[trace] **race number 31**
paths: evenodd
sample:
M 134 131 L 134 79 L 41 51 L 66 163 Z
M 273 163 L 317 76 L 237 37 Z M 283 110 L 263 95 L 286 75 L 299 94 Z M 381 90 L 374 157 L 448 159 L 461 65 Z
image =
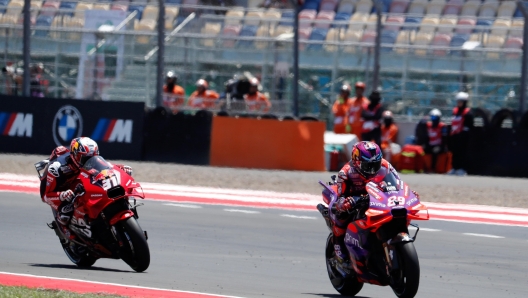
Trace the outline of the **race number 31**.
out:
M 119 185 L 119 183 L 117 175 L 113 175 L 113 176 L 106 178 L 108 179 L 103 180 L 102 185 L 104 190 L 107 190 L 114 187 Z

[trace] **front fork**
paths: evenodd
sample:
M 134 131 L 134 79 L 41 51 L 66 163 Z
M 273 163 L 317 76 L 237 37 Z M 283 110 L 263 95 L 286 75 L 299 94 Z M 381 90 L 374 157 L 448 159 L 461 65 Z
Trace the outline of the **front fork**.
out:
M 417 229 L 413 237 L 410 237 L 408 233 L 404 232 L 400 232 L 395 236 L 382 244 L 386 261 L 387 269 L 389 274 L 394 271 L 401 269 L 398 262 L 398 258 L 394 257 L 395 245 L 402 243 L 409 242 L 413 242 L 416 240 L 419 230 L 419 226 L 415 224 L 409 224 Z

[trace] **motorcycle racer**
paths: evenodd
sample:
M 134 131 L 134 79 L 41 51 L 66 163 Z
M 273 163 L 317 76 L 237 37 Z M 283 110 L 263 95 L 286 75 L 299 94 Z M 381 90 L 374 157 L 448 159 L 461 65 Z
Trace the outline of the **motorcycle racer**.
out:
M 74 191 L 76 184 L 76 180 L 85 162 L 92 157 L 100 155 L 97 143 L 93 140 L 87 137 L 80 137 L 72 140 L 69 149 L 63 146 L 59 146 L 53 150 L 49 158 L 49 163 L 46 171 L 42 177 L 40 191 L 42 201 L 51 206 L 57 213 L 56 220 L 61 226 L 66 235 L 70 235 L 67 226 L 70 220 L 74 210 L 73 204 L 70 203 L 75 196 Z M 132 168 L 125 165 L 116 165 L 128 174 L 132 175 Z
M 349 269 L 349 258 L 347 249 L 344 243 L 344 238 L 347 226 L 350 221 L 350 216 L 355 210 L 368 209 L 370 199 L 366 189 L 366 185 L 375 178 L 381 180 L 387 173 L 391 172 L 398 180 L 399 177 L 396 171 L 389 162 L 383 159 L 381 149 L 376 143 L 368 141 L 362 141 L 354 145 L 352 150 L 351 159 L 338 173 L 337 181 L 337 191 L 338 199 L 334 205 L 336 210 L 334 223 L 332 227 L 332 231 L 334 236 L 334 249 L 337 260 L 343 268 Z M 379 171 L 384 167 L 386 171 Z M 383 175 L 382 178 L 377 176 Z

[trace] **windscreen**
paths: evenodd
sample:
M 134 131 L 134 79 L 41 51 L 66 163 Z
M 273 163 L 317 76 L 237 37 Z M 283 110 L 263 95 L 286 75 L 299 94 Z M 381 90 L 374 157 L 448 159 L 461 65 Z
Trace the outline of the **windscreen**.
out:
M 104 158 L 100 156 L 95 156 L 93 157 L 92 157 L 86 161 L 83 167 L 83 169 L 90 173 L 90 174 L 95 176 L 104 170 L 110 169 L 112 168 L 110 164 L 104 160 Z
M 392 191 L 396 191 L 400 190 L 399 180 L 391 171 L 384 167 L 382 167 L 378 173 L 371 181 L 378 185 L 379 188 L 384 192 Z

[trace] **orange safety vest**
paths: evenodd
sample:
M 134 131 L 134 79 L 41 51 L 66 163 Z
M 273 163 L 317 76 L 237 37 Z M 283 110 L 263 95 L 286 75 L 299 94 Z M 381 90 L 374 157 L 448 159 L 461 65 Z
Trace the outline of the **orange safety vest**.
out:
M 379 127 L 381 125 L 380 124 L 379 120 L 363 120 L 362 131 L 362 133 L 367 133 Z M 381 104 L 376 105 L 376 106 L 373 111 L 368 109 L 368 104 L 364 104 L 363 108 L 363 112 L 364 112 L 368 115 L 372 116 L 375 115 L 377 111 L 381 108 Z
M 464 124 L 465 116 L 470 112 L 470 108 L 465 108 L 461 115 L 458 115 L 459 108 L 455 107 L 453 110 L 453 115 L 451 123 L 451 135 L 458 134 L 462 132 L 464 128 Z
M 183 88 L 181 86 L 175 85 L 171 91 L 168 90 L 167 86 L 163 86 L 163 101 L 165 105 L 166 106 L 172 109 L 176 108 L 184 104 L 184 97 L 185 93 Z
M 384 124 L 381 129 L 382 131 L 381 141 L 382 141 L 381 146 L 382 150 L 388 148 L 390 143 L 395 143 L 397 138 L 398 130 L 398 126 L 397 128 L 396 124 L 392 123 L 388 128 Z
M 368 105 L 370 103 L 368 99 L 364 96 L 360 98 L 355 97 L 348 99 L 347 125 L 350 125 L 351 130 L 350 133 L 354 134 L 359 138 L 361 137 L 362 127 L 361 113 L 364 105 Z
M 248 94 L 244 95 L 245 104 L 246 104 L 248 110 L 251 111 L 259 111 L 268 112 L 271 106 L 271 104 L 268 99 L 265 95 L 257 91 L 256 93 L 252 95 Z
M 437 146 L 442 144 L 442 130 L 444 126 L 444 122 L 440 122 L 438 126 L 437 127 L 433 127 L 432 122 L 428 121 L 427 124 L 427 129 L 429 140 L 429 145 L 432 146 Z
M 341 134 L 347 133 L 346 130 L 346 125 L 348 124 L 347 117 L 349 106 L 347 100 L 348 99 L 343 99 L 343 103 L 341 102 L 339 96 L 338 98 L 334 103 L 332 107 L 332 112 L 334 115 L 334 123 L 333 130 L 334 128 L 334 133 Z
M 215 92 L 210 90 L 206 90 L 204 93 L 200 94 L 196 91 L 193 92 L 189 98 L 189 100 L 188 105 L 195 108 L 211 108 L 215 106 L 219 97 L 219 94 Z

